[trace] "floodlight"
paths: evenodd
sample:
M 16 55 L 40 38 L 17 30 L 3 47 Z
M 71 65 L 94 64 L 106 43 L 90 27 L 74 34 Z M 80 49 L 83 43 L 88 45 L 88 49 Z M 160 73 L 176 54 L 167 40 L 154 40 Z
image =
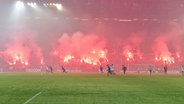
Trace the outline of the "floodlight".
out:
M 16 3 L 16 7 L 17 9 L 21 9 L 24 8 L 24 2 L 20 1 L 17 1 Z
M 46 6 L 48 5 L 44 3 L 43 5 Z
M 62 4 L 55 4 L 55 5 L 58 10 L 62 10 L 63 9 Z
M 35 8 L 37 5 L 34 1 L 34 4 L 32 1 L 31 3 L 27 3 L 27 5 L 33 7 L 31 8 Z

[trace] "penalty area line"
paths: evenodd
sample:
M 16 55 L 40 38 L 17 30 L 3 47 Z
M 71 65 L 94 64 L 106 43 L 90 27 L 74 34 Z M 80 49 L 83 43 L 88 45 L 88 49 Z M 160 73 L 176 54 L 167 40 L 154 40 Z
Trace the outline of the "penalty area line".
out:
M 40 92 L 36 94 L 25 102 L 22 104 L 27 104 L 28 103 L 41 94 L 43 92 Z

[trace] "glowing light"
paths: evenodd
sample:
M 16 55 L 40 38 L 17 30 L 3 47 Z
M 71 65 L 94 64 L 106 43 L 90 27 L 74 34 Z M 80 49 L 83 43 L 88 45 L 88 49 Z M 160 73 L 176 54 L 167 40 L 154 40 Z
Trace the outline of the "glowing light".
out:
M 99 50 L 99 56 L 102 58 L 106 58 L 106 54 L 105 51 L 101 50 L 100 52 Z
M 63 9 L 62 4 L 55 4 L 55 5 L 58 10 L 62 10 Z
M 134 60 L 134 56 L 132 52 L 128 50 L 125 50 L 124 53 L 123 53 L 127 61 Z
M 161 61 L 165 64 L 170 64 L 175 63 L 175 61 L 174 57 L 173 57 L 166 55 L 163 55 L 159 56 L 159 60 L 157 55 L 155 59 L 157 60 L 155 61 Z
M 142 52 L 138 49 L 134 47 L 131 45 L 127 45 L 123 47 L 122 52 L 123 60 L 121 61 L 126 61 L 124 60 L 129 61 L 135 61 L 135 59 L 138 60 L 142 60 L 143 58 Z
M 132 58 L 133 58 L 133 54 L 130 52 L 128 52 L 127 55 L 127 57 Z
M 12 60 L 8 60 L 13 62 L 9 62 L 9 65 L 16 65 L 17 63 L 21 63 L 23 65 L 28 65 L 28 62 L 25 61 L 25 57 L 24 59 L 22 55 L 24 54 L 20 54 L 18 55 L 12 54 L 11 58 L 12 56 Z
M 121 19 L 118 21 L 123 22 L 131 22 L 133 20 L 127 20 Z
M 30 64 L 27 62 L 25 62 L 25 65 L 28 66 Z
M 158 61 L 158 57 L 156 57 L 155 60 Z
M 76 33 L 72 36 L 71 37 L 66 34 L 65 34 L 60 38 L 58 42 L 59 42 L 58 46 L 56 47 L 55 48 L 51 53 L 55 58 L 59 59 L 59 62 L 67 64 L 73 64 L 90 65 L 98 65 L 107 63 L 107 50 L 103 48 L 105 48 L 105 43 L 104 41 L 98 42 L 99 41 L 99 37 L 95 35 L 90 35 L 86 36 L 80 33 Z M 85 41 L 81 41 L 81 38 L 84 38 Z M 56 55 L 52 54 L 55 52 L 59 54 Z
M 127 61 L 130 61 L 130 58 L 127 58 Z
M 97 52 L 95 50 L 91 52 L 94 54 Z
M 32 1 L 31 3 L 27 3 L 27 5 L 33 8 L 34 8 L 38 5 L 34 2 L 34 4 Z
M 9 65 L 13 65 L 14 64 L 10 62 Z
M 97 60 L 91 57 L 82 57 L 80 62 L 82 63 L 82 62 L 92 65 L 97 65 L 98 62 L 99 64 L 99 60 Z
M 68 55 L 64 57 L 64 62 L 70 62 L 68 61 L 74 58 L 74 56 Z
M 16 9 L 20 9 L 24 8 L 24 2 L 20 1 L 17 1 L 16 4 Z
M 12 43 L 8 45 L 6 50 L 4 52 L 4 60 L 8 63 L 12 63 L 9 65 L 13 65 L 11 64 L 15 65 L 18 64 L 16 65 L 20 64 L 25 65 L 27 64 L 25 63 L 29 61 L 30 53 L 30 52 L 29 48 L 23 46 L 18 42 L 14 43 Z
M 180 58 L 181 57 L 179 53 L 176 54 L 177 58 Z
M 15 56 L 16 61 L 17 60 L 20 60 L 20 57 L 19 56 Z
M 60 53 L 58 51 L 54 51 L 53 54 L 54 55 L 58 55 Z
M 63 8 L 62 4 L 56 3 L 43 3 L 43 6 L 48 7 L 52 7 L 50 8 L 54 7 L 58 9 L 56 10 L 60 10 L 59 11 L 63 9 Z
M 46 7 L 48 5 L 44 3 L 43 5 Z
M 106 54 L 105 50 L 94 50 L 90 52 L 92 53 L 90 54 L 82 55 L 80 62 L 82 63 L 86 63 L 92 65 L 96 65 L 101 64 L 100 59 L 104 59 L 107 63 L 108 61 L 106 55 Z
M 106 56 L 106 54 L 107 54 L 105 50 L 94 50 L 90 52 L 85 54 L 80 55 L 80 61 L 79 61 L 81 64 L 84 63 L 92 65 L 98 65 L 102 63 L 100 62 L 104 63 L 105 62 L 103 61 L 108 62 L 108 60 Z M 65 63 L 69 63 L 71 61 L 69 60 L 75 59 L 75 56 L 73 55 L 68 55 L 62 56 L 64 55 L 59 55 L 58 51 L 54 51 L 53 53 L 52 51 L 53 55 L 58 56 L 59 56 L 59 58 L 63 59 L 64 64 Z M 101 62 L 100 59 L 103 59 Z
M 41 66 L 42 65 L 44 64 L 43 57 L 40 62 Z

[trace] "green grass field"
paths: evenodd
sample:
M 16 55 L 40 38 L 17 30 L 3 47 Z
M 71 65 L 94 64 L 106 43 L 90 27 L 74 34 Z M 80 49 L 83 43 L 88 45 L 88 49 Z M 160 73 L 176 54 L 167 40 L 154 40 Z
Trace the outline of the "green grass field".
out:
M 147 75 L 127 75 L 125 76 L 121 75 L 117 75 L 108 77 L 104 74 L 105 75 L 97 74 L 46 74 L 48 75 L 17 73 L 0 73 L 0 104 L 182 104 L 184 101 L 184 77 L 179 75 L 155 75 L 151 76 Z M 36 96 L 35 95 L 39 93 L 40 95 Z M 35 97 L 31 100 L 34 95 Z M 25 103 L 27 101 L 29 102 Z

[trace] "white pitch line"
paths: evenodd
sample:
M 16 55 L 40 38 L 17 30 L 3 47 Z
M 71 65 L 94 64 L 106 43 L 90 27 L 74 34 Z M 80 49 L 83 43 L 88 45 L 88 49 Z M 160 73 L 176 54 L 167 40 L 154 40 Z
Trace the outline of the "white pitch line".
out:
M 27 104 L 28 103 L 35 98 L 41 94 L 41 92 L 40 92 L 36 94 L 25 102 L 22 104 Z

